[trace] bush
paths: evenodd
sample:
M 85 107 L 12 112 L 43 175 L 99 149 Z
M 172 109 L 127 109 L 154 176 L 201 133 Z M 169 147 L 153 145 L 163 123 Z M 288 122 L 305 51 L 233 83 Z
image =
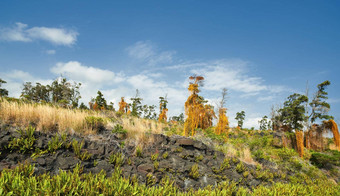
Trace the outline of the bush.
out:
M 199 172 L 199 168 L 197 164 L 194 164 L 191 168 L 189 175 L 191 177 L 196 180 L 197 179 L 198 179 L 200 175 Z
M 286 148 L 282 148 L 277 151 L 279 157 L 283 160 L 290 160 L 293 156 L 297 156 L 297 152 L 296 154 L 295 150 Z
M 90 128 L 94 130 L 98 130 L 100 131 L 104 129 L 104 119 L 100 117 L 92 116 L 87 116 L 85 119 L 86 123 Z
M 115 154 L 111 154 L 109 157 L 109 163 L 113 164 L 114 166 L 119 167 L 124 163 L 124 155 L 121 154 L 123 153 L 117 153 Z
M 310 160 L 312 164 L 320 168 L 332 167 L 332 165 L 340 166 L 340 153 L 334 152 L 333 151 L 332 155 L 329 155 L 321 153 L 315 152 L 316 153 L 312 153 Z
M 120 125 L 119 124 L 115 125 L 115 126 L 112 131 L 112 133 L 114 133 L 125 134 L 123 135 L 127 134 L 127 130 L 123 128 L 124 127 Z
M 21 130 L 17 130 L 20 134 L 20 138 L 15 138 L 11 141 L 9 143 L 8 148 L 12 150 L 16 150 L 20 152 L 21 153 L 26 153 L 33 150 L 33 146 L 36 139 L 34 136 L 35 128 L 31 126 L 29 126 L 29 127 L 24 130 L 26 131 L 19 129 Z

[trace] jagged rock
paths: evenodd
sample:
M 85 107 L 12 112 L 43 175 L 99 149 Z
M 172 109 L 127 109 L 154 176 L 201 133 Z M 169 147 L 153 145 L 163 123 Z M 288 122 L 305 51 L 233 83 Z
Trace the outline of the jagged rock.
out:
M 194 143 L 194 147 L 198 149 L 203 150 L 207 149 L 207 147 L 204 143 L 199 141 L 195 141 Z
M 150 164 L 142 164 L 138 166 L 137 169 L 138 172 L 146 174 L 151 172 L 151 174 L 154 170 L 154 166 Z
M 194 140 L 193 140 L 189 138 L 180 138 L 182 139 L 177 139 L 176 144 L 183 146 L 193 146 L 194 144 Z
M 65 170 L 73 168 L 79 161 L 79 159 L 74 157 L 67 157 L 59 156 L 56 161 L 57 162 L 57 166 L 61 169 Z

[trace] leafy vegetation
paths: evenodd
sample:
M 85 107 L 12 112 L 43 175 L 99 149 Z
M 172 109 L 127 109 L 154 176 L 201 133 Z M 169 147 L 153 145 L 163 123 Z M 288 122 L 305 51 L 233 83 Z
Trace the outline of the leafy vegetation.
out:
M 20 129 L 16 131 L 20 134 L 20 138 L 15 138 L 10 141 L 8 145 L 8 148 L 15 151 L 19 151 L 21 153 L 26 153 L 32 151 L 34 148 L 34 143 L 36 139 L 34 136 L 35 128 L 31 126 L 29 126 L 24 130 Z

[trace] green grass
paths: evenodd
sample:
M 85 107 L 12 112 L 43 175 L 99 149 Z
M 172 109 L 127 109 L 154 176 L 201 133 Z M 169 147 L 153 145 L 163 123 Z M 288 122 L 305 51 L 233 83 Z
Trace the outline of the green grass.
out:
M 82 174 L 82 169 L 79 165 L 72 171 L 60 171 L 58 175 L 54 175 L 45 174 L 38 176 L 33 175 L 34 167 L 31 165 L 21 165 L 11 170 L 6 169 L 1 172 L 0 179 L 0 195 L 101 195 L 186 195 L 190 196 L 197 195 L 254 195 L 258 196 L 267 195 L 323 195 L 340 195 L 340 186 L 324 180 L 310 181 L 308 180 L 303 183 L 275 183 L 269 186 L 259 186 L 251 191 L 243 187 L 232 181 L 224 181 L 220 183 L 215 187 L 210 186 L 197 190 L 192 190 L 184 191 L 177 188 L 170 179 L 166 176 L 159 182 L 161 186 L 151 186 L 157 183 L 151 174 L 147 176 L 147 185 L 139 183 L 132 178 L 128 179 L 121 176 L 121 170 L 116 168 L 111 177 L 107 177 L 104 171 L 97 174 Z

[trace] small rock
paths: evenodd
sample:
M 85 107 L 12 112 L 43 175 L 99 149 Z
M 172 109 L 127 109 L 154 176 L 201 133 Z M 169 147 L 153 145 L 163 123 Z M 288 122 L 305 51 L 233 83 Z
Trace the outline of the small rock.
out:
M 179 145 L 188 146 L 193 146 L 194 144 L 194 140 L 187 138 L 181 138 L 179 139 L 178 139 L 176 143 Z
M 151 172 L 152 174 L 154 170 L 154 166 L 149 164 L 142 164 L 137 167 L 137 171 L 145 174 L 149 173 Z

